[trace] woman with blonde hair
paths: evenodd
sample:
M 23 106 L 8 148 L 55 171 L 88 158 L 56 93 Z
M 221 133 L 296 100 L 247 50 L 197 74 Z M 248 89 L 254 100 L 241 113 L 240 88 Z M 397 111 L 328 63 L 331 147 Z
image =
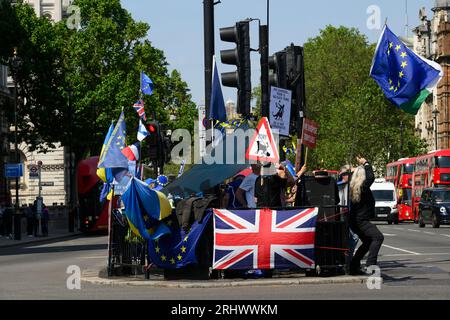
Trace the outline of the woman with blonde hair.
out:
M 357 156 L 357 160 L 360 165 L 354 170 L 350 184 L 350 207 L 349 224 L 352 231 L 358 235 L 362 242 L 351 261 L 350 266 L 350 274 L 356 275 L 361 274 L 365 274 L 361 269 L 361 260 L 368 252 L 368 257 L 366 262 L 366 266 L 376 265 L 377 261 L 378 253 L 384 240 L 384 236 L 372 222 L 369 220 L 375 216 L 375 202 L 370 187 L 375 179 L 371 164 L 365 159 Z

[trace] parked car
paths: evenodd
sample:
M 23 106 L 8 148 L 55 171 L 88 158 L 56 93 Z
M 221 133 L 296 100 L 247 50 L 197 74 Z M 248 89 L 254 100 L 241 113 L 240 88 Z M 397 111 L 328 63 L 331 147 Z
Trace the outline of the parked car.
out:
M 398 224 L 398 218 L 397 199 L 395 187 L 393 183 L 387 182 L 383 179 L 376 179 L 370 188 L 372 192 L 373 196 L 375 200 L 375 217 L 371 220 L 376 221 L 386 221 L 390 224 Z
M 442 224 L 450 224 L 450 188 L 426 188 L 422 193 L 421 198 L 419 204 L 419 216 L 418 220 L 419 224 L 419 227 L 423 228 L 427 223 L 431 223 L 433 228 L 438 228 Z

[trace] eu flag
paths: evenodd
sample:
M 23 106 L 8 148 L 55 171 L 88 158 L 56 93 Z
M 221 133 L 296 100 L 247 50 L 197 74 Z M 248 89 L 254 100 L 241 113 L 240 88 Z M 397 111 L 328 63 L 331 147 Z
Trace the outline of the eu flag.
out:
M 126 126 L 124 118 L 123 110 L 118 120 L 109 140 L 106 145 L 103 153 L 101 154 L 98 165 L 98 168 L 128 168 L 128 159 L 122 154 L 121 150 L 126 147 L 125 141 L 126 137 Z
M 442 76 L 442 68 L 435 62 L 422 58 L 411 50 L 386 26 L 385 27 L 376 49 L 370 74 L 375 80 L 381 88 L 387 99 L 404 111 L 416 115 L 423 102 L 437 84 Z
M 195 221 L 187 232 L 178 226 L 176 217 L 168 222 L 172 234 L 162 236 L 157 239 L 148 242 L 148 253 L 151 260 L 154 264 L 161 268 L 170 269 L 180 268 L 190 264 L 194 264 L 198 262 L 195 252 L 200 238 L 204 231 L 211 217 L 212 213 L 210 210 L 204 217 L 201 222 Z
M 212 83 L 211 95 L 210 110 L 209 119 L 213 119 L 222 122 L 227 122 L 227 116 L 221 87 L 216 61 L 214 56 L 213 61 L 214 66 L 213 70 Z
M 153 91 L 153 83 L 151 79 L 143 72 L 141 72 L 141 90 L 143 94 L 152 95 Z

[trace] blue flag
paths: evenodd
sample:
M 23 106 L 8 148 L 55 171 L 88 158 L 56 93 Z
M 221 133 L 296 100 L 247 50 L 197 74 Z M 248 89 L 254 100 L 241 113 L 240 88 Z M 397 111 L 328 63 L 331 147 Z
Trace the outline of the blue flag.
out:
M 143 94 L 152 95 L 153 91 L 153 83 L 151 79 L 143 72 L 141 72 L 141 90 Z
M 186 161 L 187 160 L 183 159 L 179 169 L 178 176 L 176 177 L 180 177 L 183 174 L 186 162 Z
M 162 236 L 158 239 L 148 242 L 148 254 L 152 262 L 161 268 L 173 269 L 183 267 L 189 264 L 193 264 L 197 263 L 197 258 L 195 253 L 198 242 L 206 227 L 212 215 L 211 209 L 205 215 L 201 222 L 195 221 L 188 232 L 186 232 L 178 226 L 176 217 L 168 222 L 171 234 Z
M 213 70 L 212 83 L 211 95 L 210 110 L 209 119 L 217 120 L 221 122 L 227 122 L 227 116 L 223 97 L 216 61 L 214 57 L 213 62 L 214 66 Z
M 442 69 L 439 64 L 421 57 L 408 48 L 386 25 L 376 49 L 370 74 L 375 80 L 381 88 L 387 99 L 404 111 L 415 115 L 418 111 L 426 98 L 432 91 L 439 81 L 443 74 Z
M 171 214 L 171 209 L 170 204 L 165 196 L 158 192 L 150 189 L 148 185 L 136 178 L 132 177 L 121 198 L 125 208 L 125 214 L 127 217 L 133 232 L 146 239 L 152 239 L 153 235 L 153 230 L 151 229 L 158 226 L 160 221 Z
M 142 119 L 140 119 L 138 128 L 137 137 L 138 141 L 143 141 L 149 134 L 149 133 L 147 129 L 144 124 L 143 125 Z
M 128 159 L 122 154 L 121 150 L 126 146 L 125 142 L 126 136 L 126 127 L 123 110 L 118 120 L 109 140 L 106 145 L 104 151 L 99 159 L 98 168 L 128 168 Z

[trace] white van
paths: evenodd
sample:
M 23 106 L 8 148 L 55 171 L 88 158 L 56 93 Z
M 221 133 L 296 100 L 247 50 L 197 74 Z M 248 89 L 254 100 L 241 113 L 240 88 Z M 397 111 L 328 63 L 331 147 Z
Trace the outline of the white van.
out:
M 398 220 L 397 197 L 396 192 L 394 184 L 390 182 L 386 182 L 385 179 L 376 179 L 370 188 L 372 192 L 373 196 L 375 200 L 375 217 L 371 220 L 378 221 L 386 221 L 390 224 L 398 224 Z

